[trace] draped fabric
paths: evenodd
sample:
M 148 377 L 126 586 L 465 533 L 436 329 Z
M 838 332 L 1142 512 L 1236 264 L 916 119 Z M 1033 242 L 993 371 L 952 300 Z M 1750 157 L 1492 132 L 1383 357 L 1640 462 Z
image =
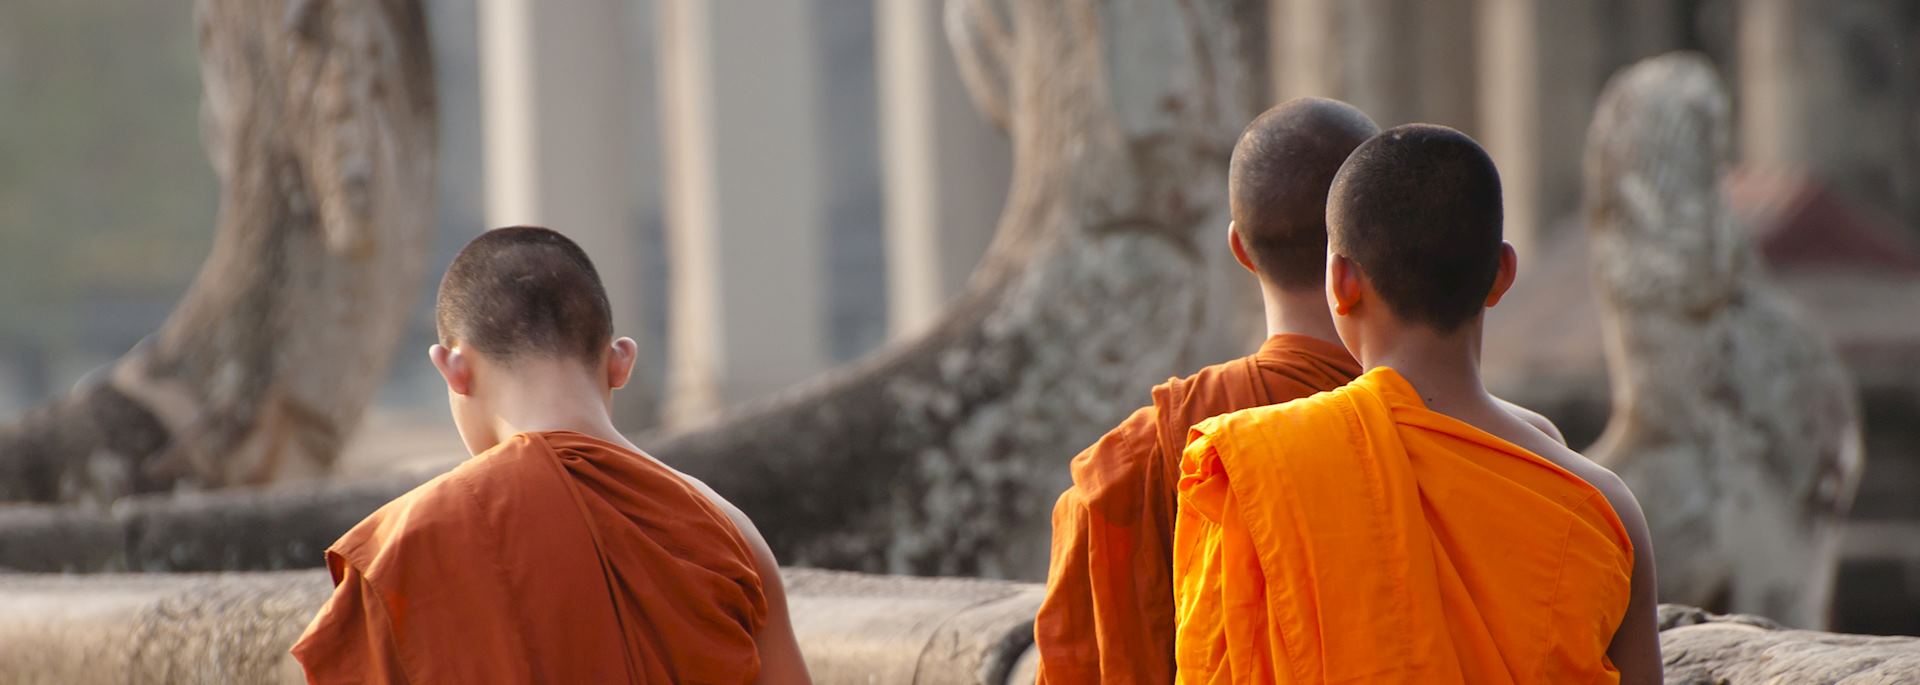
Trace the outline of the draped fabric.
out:
M 1180 681 L 1191 683 L 1593 683 L 1619 680 L 1605 653 L 1628 605 L 1633 551 L 1620 521 L 1600 491 L 1554 463 L 1467 424 L 1427 409 L 1405 378 L 1383 366 L 1340 389 L 1293 402 L 1220 416 L 1195 426 L 1182 459 L 1173 564 L 1178 611 L 1177 657 Z
M 1172 683 L 1174 610 L 1171 568 L 1176 485 L 1181 451 L 1192 425 L 1217 414 L 1282 402 L 1338 387 L 1358 375 L 1358 365 L 1341 345 L 1301 335 L 1272 336 L 1255 354 L 1210 367 L 1184 379 L 1173 379 L 1152 389 L 1152 401 L 1072 460 L 1073 485 L 1058 499 L 1053 514 L 1053 544 L 1047 594 L 1035 623 L 1041 683 Z
M 674 472 L 643 454 L 577 433 L 556 431 L 517 435 L 383 507 L 338 540 L 325 555 L 337 589 L 292 651 L 312 682 L 522 683 L 541 682 L 745 683 L 758 675 L 755 635 L 767 612 L 750 548 L 726 514 Z

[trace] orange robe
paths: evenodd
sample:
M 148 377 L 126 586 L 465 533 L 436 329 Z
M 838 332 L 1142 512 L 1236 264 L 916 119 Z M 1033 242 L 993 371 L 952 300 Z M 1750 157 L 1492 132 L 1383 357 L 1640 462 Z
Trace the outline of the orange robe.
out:
M 1287 401 L 1343 385 L 1359 373 L 1357 364 L 1342 346 L 1298 334 L 1272 336 L 1256 354 L 1206 368 L 1188 378 L 1171 380 L 1152 389 L 1153 405 L 1140 409 L 1072 461 L 1073 486 L 1060 497 L 1054 509 L 1051 565 L 1046 596 L 1034 625 L 1041 683 L 1167 683 L 1173 680 L 1174 599 L 1171 572 L 1175 493 L 1181 451 L 1191 425 L 1217 414 Z
M 336 542 L 326 555 L 337 589 L 292 650 L 311 682 L 519 683 L 749 682 L 759 670 L 755 637 L 767 610 L 751 550 L 732 521 L 715 504 L 662 464 L 610 443 L 567 431 L 519 434 L 379 509 Z
M 1629 603 L 1632 545 L 1607 499 L 1596 488 L 1548 460 L 1428 408 L 1400 375 L 1383 366 L 1340 389 L 1286 404 L 1224 415 L 1196 425 L 1183 458 L 1174 560 L 1179 618 L 1177 654 L 1182 683 L 1593 683 L 1619 680 L 1605 653 Z

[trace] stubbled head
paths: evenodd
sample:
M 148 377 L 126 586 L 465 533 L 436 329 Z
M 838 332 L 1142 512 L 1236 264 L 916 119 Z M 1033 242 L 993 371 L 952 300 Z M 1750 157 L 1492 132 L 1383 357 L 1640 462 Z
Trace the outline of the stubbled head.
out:
M 1289 100 L 1262 113 L 1243 131 L 1232 153 L 1228 181 L 1232 226 L 1230 244 L 1240 261 L 1273 286 L 1289 289 L 1320 289 L 1323 280 L 1327 241 L 1326 207 L 1330 185 L 1348 155 L 1379 131 L 1375 123 L 1358 109 L 1343 102 L 1323 98 L 1305 97 Z
M 473 240 L 457 254 L 440 283 L 436 304 L 438 340 L 429 355 L 447 383 L 455 420 L 470 450 L 479 453 L 500 439 L 489 431 L 499 408 L 495 393 L 530 373 L 544 383 L 574 383 L 597 390 L 609 403 L 611 390 L 625 385 L 637 352 L 631 339 L 614 340 L 610 303 L 593 263 L 579 246 L 559 232 L 541 227 L 519 226 L 490 230 Z
M 1420 326 L 1446 336 L 1477 322 L 1510 286 L 1517 266 L 1512 248 L 1503 241 L 1501 188 L 1497 169 L 1486 151 L 1468 135 L 1444 126 L 1413 124 L 1391 128 L 1359 146 L 1344 163 L 1332 185 L 1328 202 L 1329 256 L 1326 264 L 1328 297 L 1343 339 L 1358 353 L 1356 341 L 1348 339 L 1362 319 L 1399 326 Z

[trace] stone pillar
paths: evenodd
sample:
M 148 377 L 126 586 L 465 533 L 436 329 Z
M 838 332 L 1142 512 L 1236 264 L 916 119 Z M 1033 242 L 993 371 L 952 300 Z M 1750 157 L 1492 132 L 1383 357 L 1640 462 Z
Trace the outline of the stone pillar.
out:
M 1566 0 L 1551 2 L 1532 0 L 1481 0 L 1479 9 L 1480 121 L 1476 134 L 1499 166 L 1505 201 L 1505 233 L 1523 257 L 1531 255 L 1545 231 L 1577 209 L 1580 199 L 1580 158 L 1583 140 L 1604 75 L 1599 59 L 1599 0 Z
M 518 224 L 544 225 L 566 233 L 591 254 L 614 307 L 616 330 L 638 338 L 642 328 L 638 242 L 636 232 L 636 161 L 632 155 L 634 111 L 625 4 L 586 0 L 483 0 L 480 4 L 480 52 L 484 114 L 486 221 L 490 227 Z
M 1403 67 L 1412 75 L 1416 120 L 1454 127 L 1477 137 L 1481 135 L 1478 124 L 1479 55 L 1476 50 L 1479 32 L 1476 0 L 1408 0 L 1405 18 L 1401 23 L 1411 34 L 1401 37 L 1411 48 L 1412 61 Z
M 650 174 L 643 176 L 634 152 L 653 130 L 638 131 L 636 91 L 648 89 L 648 79 L 636 78 L 634 24 L 626 3 L 573 0 L 483 0 L 478 4 L 486 217 L 488 227 L 527 224 L 546 226 L 567 234 L 589 253 L 608 293 L 616 331 L 639 341 L 643 359 L 657 358 L 644 303 L 645 269 L 638 230 L 641 212 L 658 212 L 659 198 Z M 642 364 L 616 404 L 616 420 L 623 429 L 636 430 L 655 424 L 659 371 Z
M 1738 5 L 1737 32 L 1739 74 L 1729 76 L 1738 82 L 1741 156 L 1749 164 L 1806 169 L 1849 199 L 1901 218 L 1905 225 L 1920 225 L 1920 125 L 1914 114 L 1920 106 L 1920 50 L 1912 42 L 1920 33 L 1920 12 L 1909 3 L 1868 0 L 1745 0 Z
M 657 10 L 668 241 L 672 258 L 667 423 L 678 426 L 711 416 L 725 406 L 772 392 L 821 371 L 826 360 L 825 253 L 820 108 L 811 2 L 659 0 Z
M 887 255 L 889 334 L 893 339 L 917 333 L 932 323 L 952 297 L 960 291 L 994 235 L 1010 178 L 1011 160 L 1008 138 L 977 113 L 959 77 L 943 27 L 942 3 L 937 0 L 875 0 Z
M 1476 55 L 1472 48 L 1476 25 L 1473 0 L 1270 0 L 1269 13 L 1275 101 L 1310 95 L 1335 98 L 1355 104 L 1384 127 L 1415 121 L 1444 124 L 1467 130 L 1475 124 Z
M 1340 99 L 1361 108 L 1384 127 L 1410 120 L 1414 113 L 1409 95 L 1411 79 L 1399 65 L 1404 47 L 1397 39 L 1396 17 L 1402 3 L 1398 0 L 1271 0 L 1269 12 L 1275 103 L 1299 96 L 1316 96 Z
M 1809 84 L 1797 83 L 1803 76 L 1795 61 L 1804 58 L 1794 26 L 1796 10 L 1793 0 L 1754 0 L 1742 3 L 1738 11 L 1736 32 L 1739 72 L 1734 78 L 1740 100 L 1738 109 L 1741 152 L 1745 162 L 1756 164 L 1787 164 L 1804 162 L 1807 156 L 1806 115 L 1802 102 Z

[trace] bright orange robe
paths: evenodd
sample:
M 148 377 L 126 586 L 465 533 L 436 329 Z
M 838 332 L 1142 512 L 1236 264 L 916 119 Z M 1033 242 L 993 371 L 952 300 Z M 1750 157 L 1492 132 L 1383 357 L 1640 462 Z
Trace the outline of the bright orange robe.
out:
M 1152 389 L 1153 404 L 1139 410 L 1072 461 L 1073 486 L 1060 497 L 1054 510 L 1052 554 L 1047 593 L 1034 625 L 1041 683 L 1167 683 L 1173 680 L 1174 599 L 1171 572 L 1175 493 L 1181 451 L 1191 425 L 1217 414 L 1287 401 L 1343 385 L 1359 373 L 1358 365 L 1341 345 L 1301 335 L 1281 335 L 1270 338 L 1256 354 L 1206 368 L 1186 379 L 1173 379 Z
M 292 650 L 312 682 L 520 683 L 749 682 L 759 670 L 755 637 L 767 610 L 751 549 L 722 510 L 667 467 L 619 446 L 568 431 L 519 434 L 381 508 L 341 538 L 326 554 L 337 590 Z
M 1616 683 L 1619 676 L 1605 654 L 1629 602 L 1633 550 L 1620 521 L 1598 489 L 1542 457 L 1426 407 L 1412 386 L 1383 366 L 1340 389 L 1286 404 L 1224 415 L 1196 425 L 1183 458 L 1174 560 L 1179 618 L 1177 653 L 1182 683 Z

